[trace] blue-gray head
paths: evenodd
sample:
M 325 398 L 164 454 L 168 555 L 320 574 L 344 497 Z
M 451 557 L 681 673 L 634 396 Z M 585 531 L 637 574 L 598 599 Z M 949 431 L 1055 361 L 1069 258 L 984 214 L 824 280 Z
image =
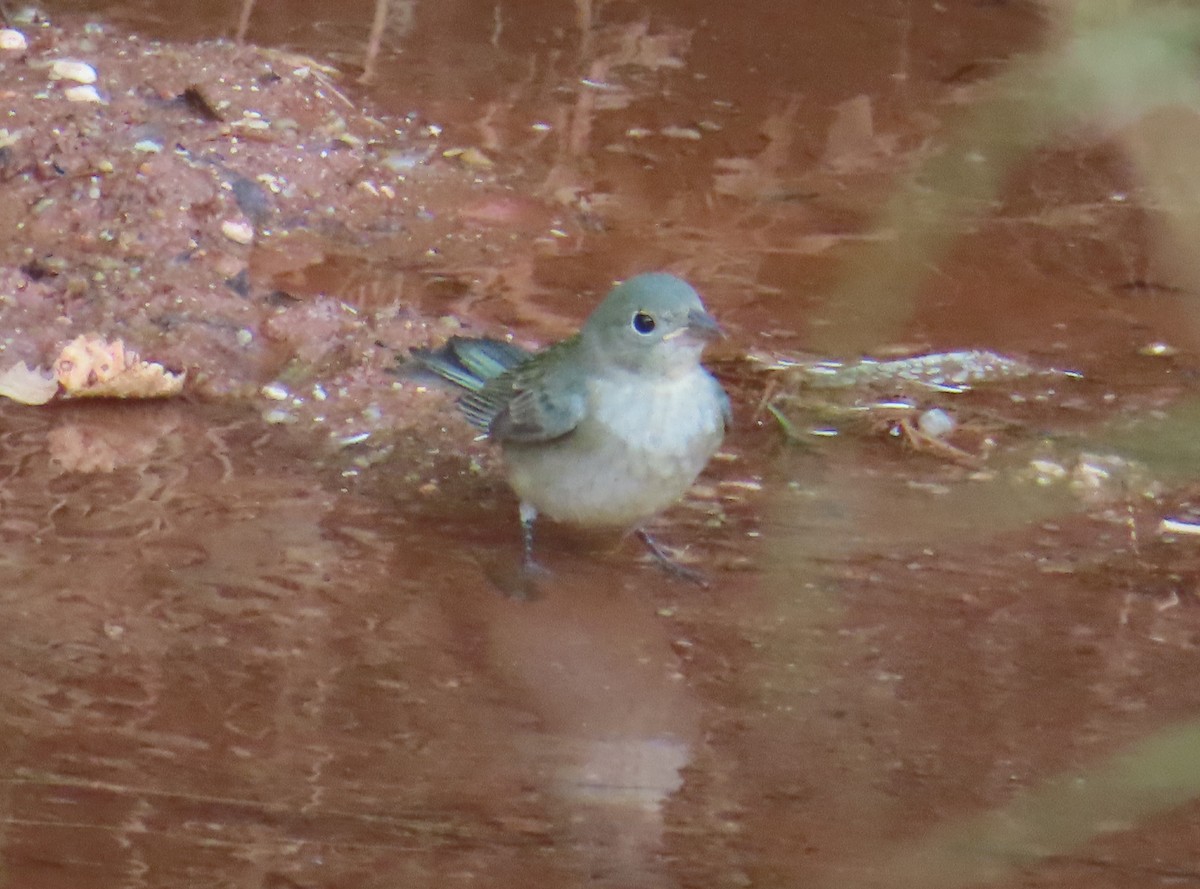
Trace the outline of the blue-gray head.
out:
M 683 280 L 667 273 L 648 273 L 633 277 L 613 289 L 587 319 L 581 331 L 581 341 L 596 361 L 634 371 L 672 375 L 694 369 L 708 341 L 721 335 L 721 330 L 706 310 L 697 292 Z

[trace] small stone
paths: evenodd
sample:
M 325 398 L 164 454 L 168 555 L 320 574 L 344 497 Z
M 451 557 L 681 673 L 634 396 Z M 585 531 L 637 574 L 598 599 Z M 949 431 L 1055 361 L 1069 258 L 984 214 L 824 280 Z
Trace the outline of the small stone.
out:
M 932 408 L 924 412 L 918 417 L 917 426 L 922 433 L 932 439 L 940 439 L 954 430 L 957 424 L 954 419 L 946 411 L 939 408 Z
M 64 95 L 68 101 L 75 102 L 86 102 L 103 104 L 104 100 L 100 95 L 95 87 L 91 85 L 77 85 L 64 90 Z
M 229 240 L 240 245 L 250 245 L 254 239 L 254 229 L 251 224 L 243 220 L 227 220 L 221 223 L 221 233 Z
M 390 170 L 399 173 L 409 171 L 428 161 L 430 154 L 429 149 L 417 148 L 409 148 L 404 150 L 390 151 L 382 158 L 382 164 Z
M 267 411 L 263 416 L 263 420 L 267 423 L 273 425 L 280 425 L 291 424 L 297 422 L 297 417 L 287 409 L 277 408 Z
M 478 148 L 473 147 L 465 148 L 451 148 L 443 152 L 443 156 L 447 158 L 455 158 L 466 167 L 477 169 L 486 169 L 494 166 L 494 162 Z
M 702 139 L 702 133 L 697 129 L 693 127 L 667 126 L 660 130 L 661 135 L 670 138 L 698 141 Z
M 1179 349 L 1164 342 L 1153 342 L 1143 346 L 1138 349 L 1138 355 L 1145 357 L 1173 357 L 1179 353 Z
M 0 50 L 7 51 L 22 51 L 27 49 L 28 43 L 23 33 L 14 29 L 6 28 L 0 30 Z
M 1162 534 L 1174 534 L 1192 536 L 1200 536 L 1200 523 L 1172 518 L 1165 518 L 1161 520 L 1158 530 Z
M 59 59 L 51 62 L 50 71 L 52 78 L 60 80 L 68 80 L 83 84 L 94 84 L 97 80 L 97 71 L 89 64 L 80 60 L 68 59 Z

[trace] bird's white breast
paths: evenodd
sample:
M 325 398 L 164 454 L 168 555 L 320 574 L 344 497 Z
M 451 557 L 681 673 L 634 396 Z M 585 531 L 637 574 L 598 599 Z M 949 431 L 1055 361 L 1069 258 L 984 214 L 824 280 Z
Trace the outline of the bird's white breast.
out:
M 521 499 L 554 519 L 585 525 L 635 525 L 670 505 L 690 486 L 721 442 L 724 432 L 724 403 L 719 387 L 706 371 L 698 367 L 691 373 L 652 381 L 630 375 L 597 376 L 588 381 L 588 407 L 586 417 L 572 433 L 559 440 L 538 445 L 506 447 L 511 482 Z
M 693 453 L 697 440 L 706 439 L 723 430 L 723 418 L 712 378 L 704 370 L 699 370 L 674 379 L 664 379 L 651 384 L 602 379 L 590 381 L 591 421 L 604 427 L 609 434 L 623 441 L 630 449 L 660 455 Z M 704 453 L 705 462 L 712 455 Z

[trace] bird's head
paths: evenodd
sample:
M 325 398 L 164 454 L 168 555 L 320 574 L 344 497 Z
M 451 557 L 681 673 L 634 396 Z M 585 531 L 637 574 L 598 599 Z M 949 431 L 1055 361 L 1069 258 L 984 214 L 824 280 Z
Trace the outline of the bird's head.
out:
M 670 376 L 691 370 L 697 365 L 705 345 L 711 340 L 724 334 L 705 308 L 697 292 L 683 280 L 667 273 L 648 273 L 633 277 L 613 289 L 593 312 L 582 328 L 581 338 L 594 360 L 631 371 L 661 374 Z

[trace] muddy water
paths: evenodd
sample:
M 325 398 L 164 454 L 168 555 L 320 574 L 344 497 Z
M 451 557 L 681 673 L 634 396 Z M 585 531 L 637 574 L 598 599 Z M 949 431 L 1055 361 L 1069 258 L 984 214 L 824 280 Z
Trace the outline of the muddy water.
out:
M 762 375 L 729 374 L 740 425 L 699 492 L 663 521 L 662 535 L 689 548 L 715 579 L 707 591 L 678 584 L 639 562 L 633 548 L 589 547 L 550 532 L 538 597 L 525 601 L 498 593 L 518 545 L 510 496 L 463 457 L 401 446 L 387 461 L 357 463 L 295 427 L 264 424 L 259 406 L 95 405 L 0 410 L 0 590 L 5 610 L 1 871 L 12 886 L 577 886 L 1008 885 L 1119 886 L 1200 882 L 1196 654 L 1200 639 L 1196 545 L 1159 522 L 1192 516 L 1188 426 L 1170 420 L 1198 385 L 1192 272 L 1163 182 L 1186 182 L 1187 167 L 1142 166 L 1195 124 L 1184 110 L 1068 121 L 1016 156 L 971 133 L 971 113 L 992 100 L 986 84 L 1063 39 L 1062 11 L 1024 3 L 949 4 L 691 3 L 650 10 L 633 4 L 460 3 L 394 3 L 377 85 L 355 97 L 438 126 L 445 147 L 479 147 L 502 169 L 514 192 L 567 208 L 589 233 L 573 241 L 535 228 L 518 199 L 495 210 L 515 234 L 492 268 L 455 271 L 478 298 L 440 302 L 436 286 L 422 291 L 425 311 L 458 309 L 536 340 L 560 335 L 587 305 L 573 294 L 642 268 L 669 267 L 696 281 L 733 335 L 718 357 L 733 364 L 744 351 L 991 348 L 1083 374 L 996 390 L 982 403 L 927 396 L 949 409 L 973 405 L 1004 433 L 983 471 L 901 446 L 891 435 L 846 435 L 791 445 L 761 410 Z M 248 37 L 356 66 L 370 21 L 368 3 L 338 9 L 298 3 L 256 8 Z M 125 4 L 96 12 L 162 38 L 230 36 L 239 11 L 208 3 L 203 16 L 177 22 L 156 4 Z M 964 178 L 957 169 L 907 192 L 900 173 L 930 163 L 940 145 L 973 143 L 971 167 L 995 173 L 948 206 L 929 203 Z M 1139 463 L 1102 462 L 1119 440 Z

